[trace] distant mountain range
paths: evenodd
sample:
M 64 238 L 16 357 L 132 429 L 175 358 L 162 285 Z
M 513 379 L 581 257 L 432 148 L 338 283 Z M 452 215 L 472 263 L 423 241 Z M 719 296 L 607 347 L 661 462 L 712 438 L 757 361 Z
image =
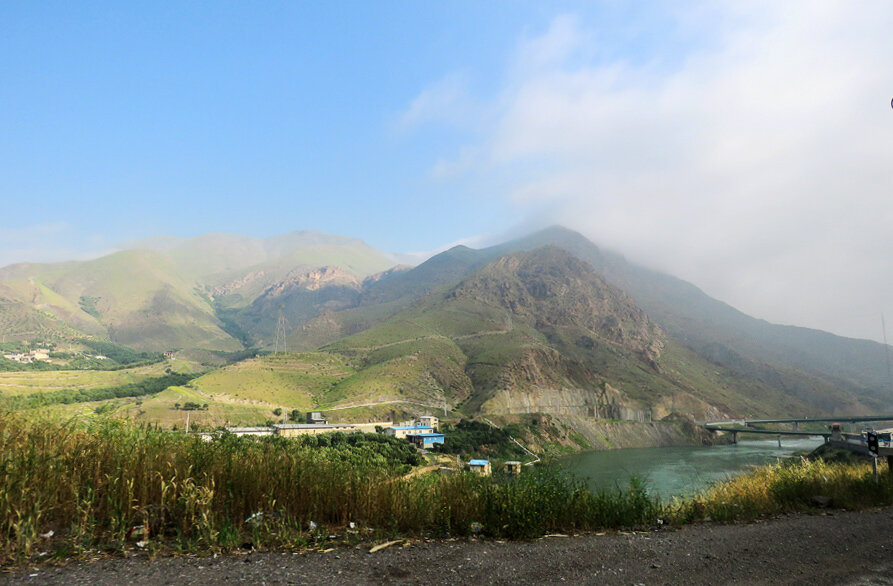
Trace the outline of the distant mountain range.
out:
M 0 269 L 0 331 L 6 340 L 68 340 L 84 337 L 107 340 L 142 350 L 196 350 L 230 352 L 247 348 L 316 351 L 306 357 L 333 356 L 348 368 L 314 399 L 316 405 L 344 405 L 403 400 L 442 406 L 467 415 L 543 412 L 568 416 L 641 421 L 739 415 L 835 413 L 890 409 L 893 399 L 882 345 L 803 328 L 775 325 L 747 316 L 679 279 L 629 263 L 620 255 L 602 250 L 576 232 L 557 227 L 480 251 L 458 245 L 415 267 L 396 265 L 394 259 L 355 239 L 306 231 L 264 239 L 214 233 L 191 239 L 166 238 L 140 241 L 135 248 L 90 261 L 47 264 L 17 264 Z M 292 392 L 303 392 L 297 378 Z

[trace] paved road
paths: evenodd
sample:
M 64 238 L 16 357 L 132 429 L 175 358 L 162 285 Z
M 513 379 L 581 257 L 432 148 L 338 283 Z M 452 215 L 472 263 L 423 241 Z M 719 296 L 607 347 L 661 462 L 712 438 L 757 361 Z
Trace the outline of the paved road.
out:
M 108 559 L 62 567 L 23 568 L 0 576 L 0 583 L 17 584 L 411 584 L 523 584 L 560 583 L 623 584 L 880 584 L 893 585 L 893 507 L 862 513 L 834 512 L 826 515 L 792 516 L 740 526 L 704 524 L 676 530 L 547 538 L 527 542 L 465 541 L 426 542 L 392 547 L 370 554 L 367 547 L 301 554 L 287 553 L 252 553 L 211 558 L 188 557 L 147 560 L 142 557 Z

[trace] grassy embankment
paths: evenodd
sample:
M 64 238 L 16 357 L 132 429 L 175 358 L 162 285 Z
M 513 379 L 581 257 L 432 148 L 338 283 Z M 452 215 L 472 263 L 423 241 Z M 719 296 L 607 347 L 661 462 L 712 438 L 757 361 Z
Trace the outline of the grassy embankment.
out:
M 626 491 L 591 492 L 584 484 L 550 467 L 526 469 L 519 478 L 481 477 L 469 473 L 405 475 L 420 460 L 406 442 L 378 435 L 338 434 L 296 440 L 225 437 L 213 442 L 102 419 L 86 425 L 25 418 L 17 413 L 0 414 L 0 556 L 7 562 L 45 557 L 49 559 L 144 548 L 150 551 L 226 551 L 250 543 L 256 548 L 309 547 L 325 542 L 334 533 L 349 541 L 370 541 L 397 536 L 459 536 L 477 532 L 494 537 L 524 538 L 548 533 L 656 525 L 659 521 L 684 523 L 707 519 L 731 521 L 816 507 L 815 496 L 829 497 L 831 505 L 852 509 L 893 503 L 893 483 L 884 468 L 880 484 L 875 483 L 868 465 L 839 465 L 805 461 L 768 467 L 722 484 L 691 500 L 662 505 L 635 481 Z

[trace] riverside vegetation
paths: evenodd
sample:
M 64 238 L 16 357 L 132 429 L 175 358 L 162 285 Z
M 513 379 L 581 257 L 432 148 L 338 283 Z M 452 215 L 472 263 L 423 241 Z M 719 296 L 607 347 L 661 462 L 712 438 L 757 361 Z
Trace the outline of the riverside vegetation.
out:
M 329 543 L 333 534 L 348 542 L 371 541 L 393 537 L 465 536 L 474 533 L 503 538 L 530 538 L 550 532 L 572 532 L 708 520 L 732 521 L 813 508 L 819 495 L 823 504 L 852 509 L 893 504 L 893 480 L 885 469 L 878 484 L 867 464 L 847 465 L 805 460 L 768 466 L 718 485 L 693 499 L 661 504 L 635 479 L 626 490 L 590 491 L 584 483 L 548 465 L 527 470 L 517 478 L 483 477 L 471 473 L 407 475 L 422 460 L 406 441 L 375 434 L 332 434 L 298 439 L 222 437 L 214 441 L 101 418 L 88 423 L 64 422 L 8 412 L 0 414 L 0 554 L 5 564 L 38 559 L 58 559 L 139 549 L 151 552 L 229 551 L 238 548 L 307 548 Z

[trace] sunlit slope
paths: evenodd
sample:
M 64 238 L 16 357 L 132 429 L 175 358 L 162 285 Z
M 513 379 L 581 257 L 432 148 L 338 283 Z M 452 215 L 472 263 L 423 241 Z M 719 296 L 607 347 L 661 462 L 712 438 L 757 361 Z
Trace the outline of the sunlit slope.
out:
M 189 275 L 183 273 L 169 258 L 158 252 L 147 250 L 132 250 L 117 253 L 90 261 L 57 265 L 30 265 L 27 270 L 11 271 L 14 275 L 5 284 L 28 302 L 84 333 L 106 337 L 115 342 L 143 350 L 163 350 L 175 348 L 192 347 L 232 350 L 242 347 L 231 336 L 222 330 L 209 300 L 196 287 Z
M 264 404 L 242 404 L 230 402 L 214 402 L 193 389 L 185 386 L 169 388 L 161 393 L 143 397 L 116 399 L 105 401 L 50 406 L 42 409 L 45 413 L 64 418 L 112 417 L 160 426 L 164 428 L 175 428 L 184 429 L 188 420 L 191 430 L 201 429 L 210 430 L 221 426 L 242 425 L 262 425 L 271 420 L 277 420 L 269 406 Z M 198 408 L 185 409 L 190 403 Z
M 193 425 L 211 428 L 221 425 L 247 425 L 262 424 L 274 417 L 273 409 L 283 406 L 264 401 L 246 400 L 235 397 L 223 396 L 219 401 L 193 385 L 194 380 L 182 386 L 172 386 L 158 393 L 101 400 L 65 402 L 52 401 L 28 408 L 42 413 L 64 417 L 117 417 L 169 427 L 184 426 L 188 415 Z M 0 403 L 6 398 L 14 400 L 63 392 L 71 396 L 73 391 L 92 391 L 111 388 L 153 380 L 171 373 L 200 374 L 204 367 L 196 363 L 180 359 L 127 369 L 112 371 L 65 371 L 0 373 Z
M 191 386 L 214 401 L 250 404 L 259 404 L 306 411 L 327 403 L 326 398 L 332 387 L 356 371 L 341 356 L 324 353 L 297 353 L 293 354 L 276 354 L 240 362 L 205 375 L 191 382 Z
M 21 295 L 16 291 L 0 283 L 0 335 L 1 341 L 28 341 L 38 339 L 71 339 L 82 335 L 81 331 L 58 318 L 45 304 L 40 304 L 36 307 L 22 300 Z M 85 324 L 83 330 L 102 330 L 98 326 L 92 328 Z
M 139 382 L 151 377 L 161 376 L 168 371 L 194 374 L 202 371 L 202 366 L 196 363 L 180 360 L 176 360 L 117 370 L 76 370 L 0 372 L 0 396 L 9 397 L 63 390 L 86 390 L 113 387 Z

